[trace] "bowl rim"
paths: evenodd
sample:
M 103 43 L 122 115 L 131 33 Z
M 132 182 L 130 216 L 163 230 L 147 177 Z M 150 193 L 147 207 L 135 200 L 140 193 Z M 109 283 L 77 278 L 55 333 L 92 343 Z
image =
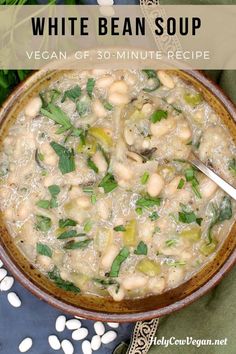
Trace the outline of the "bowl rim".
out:
M 218 284 L 236 263 L 236 247 L 232 252 L 220 269 L 202 286 L 184 298 L 178 301 L 168 305 L 162 308 L 134 313 L 118 313 L 98 312 L 94 310 L 86 310 L 64 302 L 49 294 L 44 291 L 28 279 L 28 277 L 22 272 L 8 255 L 3 244 L 0 243 L 0 256 L 6 268 L 10 271 L 17 281 L 34 295 L 61 311 L 76 316 L 91 320 L 98 320 L 107 322 L 134 322 L 153 319 L 166 315 L 179 310 L 194 302 L 205 294 Z M 198 81 L 202 84 L 217 97 L 217 98 L 225 107 L 235 122 L 236 122 L 236 107 L 219 86 L 209 78 L 201 70 L 181 70 Z M 35 72 L 34 72 L 25 80 L 16 86 L 16 87 L 10 95 L 4 102 L 0 110 L 0 116 L 4 115 L 7 110 L 14 102 L 15 96 L 19 95 L 24 89 L 24 84 L 29 81 L 33 80 L 39 76 L 39 77 L 44 70 L 40 70 Z

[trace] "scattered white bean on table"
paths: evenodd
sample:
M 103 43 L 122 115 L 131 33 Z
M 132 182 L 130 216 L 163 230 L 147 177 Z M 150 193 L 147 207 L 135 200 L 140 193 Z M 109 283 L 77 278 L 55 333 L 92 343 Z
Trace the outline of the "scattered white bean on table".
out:
M 105 327 L 103 323 L 99 321 L 98 321 L 94 323 L 94 329 L 97 335 L 102 336 L 105 332 Z
M 0 282 L 6 277 L 7 273 L 7 271 L 3 268 L 1 268 L 0 271 Z
M 88 335 L 88 329 L 83 327 L 80 328 L 72 332 L 72 339 L 75 340 L 81 340 L 87 337 Z
M 50 346 L 53 350 L 59 350 L 61 348 L 61 344 L 57 336 L 55 335 L 51 335 L 48 337 L 48 341 Z
M 69 340 L 65 339 L 61 342 L 61 346 L 65 354 L 73 354 L 74 352 L 74 348 L 72 344 Z
M 81 322 L 77 319 L 71 319 L 67 321 L 66 324 L 67 329 L 71 330 L 75 330 L 80 328 L 81 326 Z
M 21 306 L 21 301 L 17 294 L 14 292 L 9 292 L 7 295 L 8 300 L 11 305 L 16 308 L 17 308 Z
M 114 331 L 109 331 L 107 332 L 102 336 L 101 341 L 103 344 L 107 344 L 112 342 L 113 341 L 117 338 L 117 333 Z
M 19 350 L 21 353 L 25 353 L 26 352 L 32 347 L 33 343 L 32 339 L 29 337 L 25 337 L 27 338 L 23 339 L 19 345 Z
M 90 342 L 87 340 L 86 340 L 82 342 L 82 350 L 83 354 L 92 354 L 92 351 Z
M 119 327 L 119 323 L 111 322 L 107 322 L 107 325 L 112 328 L 118 328 Z
M 66 317 L 63 315 L 59 315 L 61 316 L 58 316 L 55 323 L 55 327 L 57 332 L 63 332 L 65 330 L 66 322 Z
M 98 335 L 96 335 L 92 337 L 91 342 L 91 349 L 94 351 L 98 350 L 101 346 L 101 337 Z
M 1 281 L 0 286 L 0 290 L 2 291 L 6 291 L 10 290 L 14 283 L 14 278 L 10 276 L 7 276 Z

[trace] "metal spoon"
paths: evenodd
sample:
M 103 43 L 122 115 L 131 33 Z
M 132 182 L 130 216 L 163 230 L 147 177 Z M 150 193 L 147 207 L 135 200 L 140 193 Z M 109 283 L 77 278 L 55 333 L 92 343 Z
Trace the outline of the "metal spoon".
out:
M 212 170 L 203 163 L 192 153 L 190 156 L 189 161 L 192 164 L 196 167 L 202 172 L 206 175 L 213 181 L 222 189 L 235 200 L 236 200 L 236 188 L 235 188 L 218 175 Z

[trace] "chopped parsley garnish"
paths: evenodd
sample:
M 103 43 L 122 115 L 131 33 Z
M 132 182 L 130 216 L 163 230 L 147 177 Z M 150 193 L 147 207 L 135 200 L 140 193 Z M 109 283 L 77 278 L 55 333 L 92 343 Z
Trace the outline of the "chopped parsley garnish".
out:
M 108 193 L 114 190 L 118 185 L 114 177 L 111 173 L 107 173 L 101 181 L 98 186 L 103 188 L 105 193 Z
M 148 80 L 151 79 L 150 81 L 153 81 L 153 87 L 148 87 L 143 89 L 144 92 L 152 92 L 159 88 L 161 84 L 159 78 L 158 79 L 156 70 L 149 69 L 145 69 L 141 71 L 144 72 L 147 76 Z
M 109 275 L 111 277 L 118 277 L 120 269 L 120 268 L 122 264 L 128 257 L 130 253 L 127 247 L 125 247 L 121 249 L 121 250 L 114 260 L 112 264 L 111 269 Z
M 81 95 L 81 89 L 77 84 L 75 87 L 65 91 L 61 101 L 63 103 L 67 98 L 73 101 L 74 102 L 76 102 Z
M 113 109 L 113 105 L 108 102 L 104 102 L 103 104 L 104 108 L 108 110 L 109 111 L 111 111 Z
M 144 172 L 144 173 L 141 178 L 141 184 L 144 185 L 146 184 L 149 178 L 149 173 L 148 172 Z
M 36 215 L 36 225 L 35 223 L 36 230 L 44 232 L 46 232 L 51 228 L 52 224 L 52 222 L 50 218 L 42 215 Z
M 196 177 L 196 171 L 191 167 L 185 170 L 185 175 L 186 181 L 191 183 L 191 186 L 193 191 L 198 198 L 201 198 L 201 194 L 199 190 L 199 183 Z
M 58 206 L 57 200 L 57 196 L 60 192 L 60 187 L 56 185 L 52 185 L 48 187 L 49 191 L 51 195 L 51 200 L 40 200 L 37 202 L 36 203 L 37 206 L 44 209 L 49 209 L 54 208 Z
M 114 279 L 104 279 L 94 278 L 93 281 L 98 284 L 104 287 L 107 287 L 113 285 L 118 285 L 119 283 Z
M 155 197 L 143 197 L 139 198 L 136 202 L 136 206 L 139 207 L 146 208 L 150 208 L 154 206 L 160 206 L 161 200 L 161 198 Z
M 148 248 L 146 244 L 142 241 L 140 241 L 138 245 L 136 251 L 135 249 L 134 254 L 139 255 L 147 255 L 148 251 Z
M 203 219 L 202 218 L 198 218 L 194 212 L 192 211 L 187 210 L 186 206 L 182 205 L 182 211 L 178 213 L 179 218 L 178 219 L 180 222 L 188 224 L 195 222 L 200 226 Z
M 92 98 L 93 91 L 95 84 L 95 79 L 91 78 L 90 77 L 87 81 L 86 88 L 87 93 L 90 98 Z
M 152 221 L 154 221 L 158 219 L 159 217 L 158 213 L 156 211 L 152 212 L 149 216 L 149 219 Z
M 99 171 L 98 167 L 96 165 L 91 158 L 88 158 L 87 160 L 87 164 L 90 169 L 91 169 L 96 173 L 100 172 Z
M 78 235 L 76 230 L 68 230 L 70 231 L 65 231 L 58 236 L 57 239 L 66 239 L 71 238 L 79 236 Z M 83 234 L 84 237 L 87 234 Z
M 81 100 L 78 101 L 76 105 L 76 108 L 78 113 L 81 117 L 85 115 L 89 112 L 90 105 L 90 101 L 88 97 L 82 97 Z
M 177 242 L 177 240 L 175 239 L 168 239 L 170 240 L 166 240 L 166 242 L 165 242 L 167 247 L 175 246 Z
M 157 76 L 156 70 L 150 69 L 143 69 L 142 72 L 144 72 L 147 76 L 148 79 L 154 78 L 158 77 Z
M 56 123 L 60 125 L 60 128 L 58 129 L 56 133 L 59 134 L 60 134 L 72 128 L 74 128 L 73 127 L 68 116 L 67 115 L 64 111 L 62 111 L 60 107 L 55 105 L 51 103 L 49 103 L 46 108 L 41 108 L 41 113 L 47 117 L 52 120 Z
M 36 248 L 37 253 L 41 255 L 46 256 L 50 258 L 52 257 L 52 251 L 49 246 L 45 245 L 47 244 L 37 243 Z
M 60 219 L 59 222 L 59 227 L 61 228 L 65 228 L 69 226 L 76 226 L 77 224 L 77 222 L 73 220 L 68 218 L 69 219 Z
M 156 110 L 150 117 L 151 122 L 154 123 L 161 121 L 163 119 L 167 119 L 168 113 L 167 111 L 161 110 Z
M 63 280 L 60 275 L 58 268 L 55 266 L 53 270 L 50 272 L 48 272 L 48 275 L 51 280 L 53 280 L 58 287 L 64 290 L 69 291 L 76 293 L 79 293 L 80 291 L 80 289 L 71 282 Z
M 70 241 L 65 244 L 64 249 L 69 250 L 79 249 L 83 249 L 87 247 L 92 240 L 93 239 L 87 239 L 85 240 L 76 242 L 74 241 Z
M 183 178 L 181 178 L 177 187 L 177 189 L 182 189 L 184 185 L 185 182 Z
M 126 231 L 126 227 L 125 229 L 124 225 L 118 225 L 113 228 L 115 230 L 113 231 L 120 232 L 125 232 Z
M 69 172 L 75 171 L 74 151 L 73 149 L 70 150 L 59 144 L 53 141 L 50 144 L 53 149 L 59 157 L 59 164 L 58 166 L 62 174 L 71 173 Z

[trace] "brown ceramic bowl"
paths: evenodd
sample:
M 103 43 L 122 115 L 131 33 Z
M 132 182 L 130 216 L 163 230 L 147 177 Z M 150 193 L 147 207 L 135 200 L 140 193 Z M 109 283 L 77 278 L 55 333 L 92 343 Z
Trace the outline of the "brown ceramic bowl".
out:
M 52 305 L 65 312 L 90 319 L 94 319 L 104 321 L 112 321 L 123 322 L 143 320 L 159 317 L 180 309 L 196 300 L 216 285 L 235 263 L 236 259 L 236 239 L 235 235 L 236 227 L 236 222 L 230 233 L 215 257 L 198 273 L 189 280 L 179 286 L 160 295 L 151 296 L 141 299 L 129 300 L 125 300 L 121 302 L 115 302 L 110 298 L 105 299 L 97 296 L 79 295 L 64 291 L 58 288 L 27 261 L 14 244 L 4 225 L 4 221 L 0 215 L 0 256 L 6 266 L 19 282 L 37 296 Z M 175 73 L 201 91 L 205 99 L 214 109 L 219 115 L 227 126 L 236 141 L 236 109 L 231 102 L 218 87 L 201 73 L 197 71 L 177 71 Z M 0 141 L 9 125 L 21 108 L 29 98 L 61 74 L 61 72 L 38 71 L 31 76 L 12 93 L 3 106 L 0 112 Z

